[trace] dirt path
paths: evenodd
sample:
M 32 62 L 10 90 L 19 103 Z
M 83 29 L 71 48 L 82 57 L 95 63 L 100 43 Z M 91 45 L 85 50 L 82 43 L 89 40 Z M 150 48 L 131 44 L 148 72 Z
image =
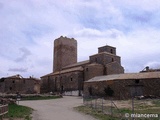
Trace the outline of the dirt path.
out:
M 64 96 L 64 97 L 60 99 L 48 100 L 29 101 L 20 101 L 20 105 L 28 106 L 34 109 L 33 116 L 33 120 L 96 120 L 96 119 L 88 115 L 83 114 L 76 111 L 72 108 L 81 105 L 82 105 L 83 101 L 82 98 L 78 97 L 76 97 Z

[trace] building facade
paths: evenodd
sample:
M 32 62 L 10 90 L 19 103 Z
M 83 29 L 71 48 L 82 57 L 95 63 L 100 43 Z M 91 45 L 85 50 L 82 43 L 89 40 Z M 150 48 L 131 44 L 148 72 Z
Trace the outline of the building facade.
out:
M 147 96 L 160 97 L 160 73 L 159 71 L 155 71 L 149 72 L 145 71 L 147 72 L 135 73 L 130 73 L 120 74 L 101 76 L 95 77 L 87 81 L 85 81 L 84 86 L 84 96 L 86 97 L 91 96 L 111 97 L 115 99 L 128 99 L 132 97 L 141 96 Z M 109 96 L 109 93 L 113 93 L 113 95 L 111 96 Z
M 50 92 L 57 93 L 62 93 L 65 95 L 82 95 L 83 93 L 83 89 L 84 81 L 86 81 L 96 76 L 124 73 L 124 69 L 121 65 L 121 59 L 120 57 L 116 55 L 116 48 L 108 45 L 101 47 L 98 48 L 98 53 L 93 55 L 89 56 L 89 60 L 84 61 L 80 62 L 77 62 L 77 42 L 76 40 L 72 38 L 72 39 L 65 37 L 61 37 L 55 40 L 54 43 L 54 57 L 53 72 L 49 74 L 45 75 L 41 77 L 42 81 L 41 90 L 42 93 Z
M 40 80 L 38 80 L 34 78 L 30 77 L 31 78 L 23 78 L 22 76 L 18 75 L 13 75 L 15 76 L 5 77 L 1 78 L 0 81 L 0 93 L 14 94 L 16 93 L 27 94 L 40 93 Z

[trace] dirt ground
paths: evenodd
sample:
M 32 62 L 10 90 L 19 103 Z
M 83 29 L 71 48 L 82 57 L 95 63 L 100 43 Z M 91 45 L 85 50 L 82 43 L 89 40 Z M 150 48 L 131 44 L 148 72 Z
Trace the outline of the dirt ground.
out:
M 34 118 L 31 120 L 96 120 L 96 119 L 88 115 L 86 115 L 82 113 L 80 113 L 74 110 L 73 107 L 74 107 L 82 105 L 83 101 L 84 100 L 80 97 L 78 97 L 64 96 L 63 98 L 50 100 L 46 100 L 28 101 L 20 101 L 19 104 L 21 105 L 28 106 L 34 109 L 32 116 Z

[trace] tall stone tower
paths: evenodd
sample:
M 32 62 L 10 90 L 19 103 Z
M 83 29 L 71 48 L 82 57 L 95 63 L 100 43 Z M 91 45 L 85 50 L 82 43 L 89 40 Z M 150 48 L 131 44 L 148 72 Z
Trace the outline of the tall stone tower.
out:
M 72 38 L 72 39 L 65 37 L 61 36 L 61 37 L 55 40 L 54 43 L 54 59 L 53 68 L 53 72 L 59 71 L 64 67 L 68 65 L 70 65 L 76 63 L 77 63 L 77 42 L 76 40 Z

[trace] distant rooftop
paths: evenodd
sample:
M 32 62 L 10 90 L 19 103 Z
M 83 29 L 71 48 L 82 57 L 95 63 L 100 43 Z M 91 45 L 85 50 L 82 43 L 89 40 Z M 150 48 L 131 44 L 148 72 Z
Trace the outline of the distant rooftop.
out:
M 160 78 L 160 72 L 146 72 L 142 73 L 132 73 L 118 74 L 112 75 L 98 76 L 91 79 L 85 82 L 97 82 L 102 81 L 117 80 L 125 80 L 129 79 L 127 80 L 134 79 L 149 79 Z
M 160 71 L 160 69 L 153 69 L 148 67 L 150 66 L 146 66 L 141 72 L 140 70 L 140 73 L 145 72 L 153 72 Z
M 40 81 L 38 80 L 40 79 L 36 78 L 30 76 L 29 78 L 25 78 L 18 74 L 16 75 L 11 76 L 0 78 L 3 79 L 17 79 L 21 80 L 19 79 L 31 80 Z
M 16 78 L 14 79 L 18 78 L 20 79 L 24 78 L 20 75 L 18 74 L 16 75 L 11 76 L 7 77 L 4 78 L 14 78 L 12 79 Z

